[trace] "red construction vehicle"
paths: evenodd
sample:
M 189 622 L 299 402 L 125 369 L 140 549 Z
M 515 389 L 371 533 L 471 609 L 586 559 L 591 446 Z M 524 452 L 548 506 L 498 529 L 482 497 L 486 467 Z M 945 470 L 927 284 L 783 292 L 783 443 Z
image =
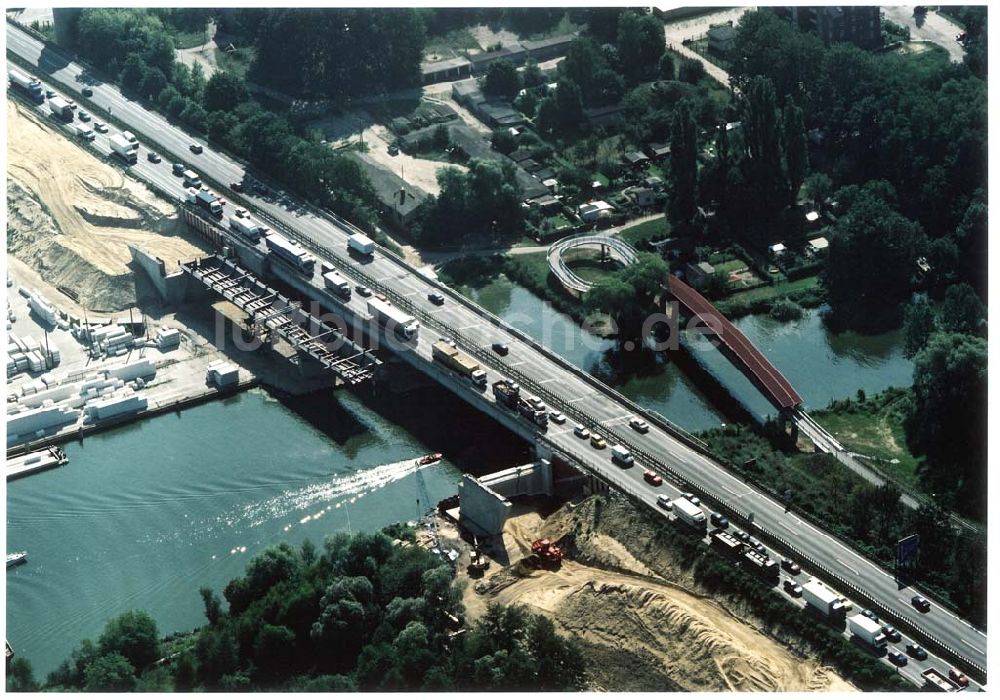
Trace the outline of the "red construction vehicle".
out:
M 537 556 L 542 565 L 558 565 L 561 561 L 563 553 L 561 549 L 546 538 L 534 541 L 531 546 L 532 553 Z

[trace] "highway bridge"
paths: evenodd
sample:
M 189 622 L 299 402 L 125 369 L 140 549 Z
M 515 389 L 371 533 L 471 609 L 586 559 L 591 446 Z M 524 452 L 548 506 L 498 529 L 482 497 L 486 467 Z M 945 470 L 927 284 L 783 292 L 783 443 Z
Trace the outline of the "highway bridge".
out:
M 347 257 L 346 241 L 355 229 L 349 223 L 283 195 L 281 199 L 243 196 L 236 200 L 277 230 L 293 233 L 297 240 L 340 271 L 352 283 L 366 284 L 415 316 L 423 323 L 417 343 L 395 349 L 398 355 L 504 425 L 538 445 L 540 452 L 557 452 L 611 486 L 631 494 L 654 511 L 657 491 L 643 482 L 642 467 L 657 469 L 668 479 L 669 491 L 690 490 L 702 494 L 713 507 L 728 513 L 784 553 L 801 559 L 806 567 L 861 604 L 873 608 L 931 648 L 947 655 L 976 677 L 985 678 L 986 636 L 932 599 L 931 611 L 920 615 L 908 603 L 915 590 L 901 588 L 893 576 L 767 494 L 733 474 L 708 454 L 703 445 L 659 416 L 645 410 L 480 307 L 408 265 L 405 261 L 381 248 L 367 262 Z M 185 161 L 218 189 L 244 178 L 246 166 L 208 146 L 196 157 L 187 148 L 196 140 L 152 111 L 123 96 L 113 85 L 100 82 L 61 51 L 7 22 L 8 53 L 56 89 L 68 94 L 97 115 L 106 116 L 137 134 L 143 146 L 131 173 L 182 199 L 182 182 L 171 173 L 170 163 L 152 164 L 145 159 L 148 144 L 169 160 Z M 460 348 L 480 360 L 492 380 L 507 376 L 571 418 L 566 425 L 550 425 L 546 433 L 495 403 L 489 391 L 481 392 L 431 360 L 430 345 L 440 335 L 454 337 Z M 633 450 L 638 466 L 622 470 L 611 462 L 607 450 L 597 451 L 572 433 L 574 420 Z M 297 288 L 312 289 L 318 299 L 326 295 L 317 276 L 297 278 Z M 640 434 L 627 427 L 630 417 L 640 414 L 651 424 L 648 433 Z M 345 314 L 364 315 L 358 294 L 344 306 Z M 502 359 L 489 350 L 494 341 L 507 343 L 510 353 Z M 91 146 L 104 154 L 110 151 L 105 137 L 99 137 Z M 426 298 L 431 291 L 443 294 L 446 303 L 437 306 Z M 231 216 L 235 207 L 230 193 L 224 215 Z M 294 272 L 278 269 L 286 281 L 296 280 Z M 94 89 L 88 100 L 80 92 L 86 83 Z M 908 672 L 921 670 L 921 663 L 913 661 Z

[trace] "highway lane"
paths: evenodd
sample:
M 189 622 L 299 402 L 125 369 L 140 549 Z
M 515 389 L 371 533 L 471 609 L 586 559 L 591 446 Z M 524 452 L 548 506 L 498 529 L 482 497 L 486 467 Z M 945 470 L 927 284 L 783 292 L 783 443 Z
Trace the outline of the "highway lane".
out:
M 924 630 L 985 668 L 985 636 L 935 603 L 929 613 L 920 616 L 909 605 L 910 590 L 899 591 L 893 577 L 830 536 L 801 519 L 655 425 L 647 435 L 633 434 L 627 426 L 628 409 L 614 402 L 583 379 L 553 362 L 549 357 L 459 302 L 452 291 L 442 290 L 448 301 L 439 308 L 425 298 L 434 285 L 403 267 L 392 258 L 379 254 L 371 261 L 358 267 L 441 323 L 439 327 L 431 327 L 418 345 L 426 359 L 429 345 L 440 334 L 455 335 L 486 348 L 496 339 L 507 343 L 511 352 L 503 361 L 560 398 L 557 408 L 572 417 L 582 416 L 627 436 L 630 443 L 653 455 L 699 489 L 754 515 L 756 523 L 789 540 L 806 555 L 819 561 L 836 574 L 864 588 L 896 614 L 914 620 Z M 193 139 L 140 105 L 124 98 L 112 85 L 94 85 L 93 104 L 108 109 L 141 136 L 149 134 L 165 148 L 164 163 L 155 166 L 146 162 L 144 149 L 134 170 L 180 196 L 182 183 L 171 175 L 168 161 L 178 156 L 198 171 L 221 183 L 242 180 L 243 168 L 239 164 L 208 149 L 197 157 L 186 150 Z M 346 253 L 347 229 L 324 218 L 305 213 L 304 206 L 293 212 L 275 202 L 247 196 L 251 205 L 301 236 L 340 253 Z M 82 68 L 55 58 L 48 49 L 43 56 L 40 43 L 8 25 L 8 49 L 34 64 L 40 63 L 68 85 L 82 89 Z M 641 479 L 641 467 L 623 471 L 602 456 L 594 466 L 609 481 L 627 486 L 629 491 L 643 493 L 650 489 Z M 567 428 L 549 427 L 553 442 L 574 454 L 588 455 L 589 446 L 582 446 Z M 489 364 L 491 381 L 501 374 L 495 362 Z M 351 268 L 341 271 L 351 280 Z

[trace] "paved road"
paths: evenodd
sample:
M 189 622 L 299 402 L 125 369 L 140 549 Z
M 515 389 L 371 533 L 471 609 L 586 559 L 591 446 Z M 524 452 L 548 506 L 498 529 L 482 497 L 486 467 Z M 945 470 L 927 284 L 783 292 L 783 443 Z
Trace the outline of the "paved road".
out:
M 911 40 L 922 40 L 932 42 L 946 49 L 953 62 L 962 62 L 966 51 L 956 38 L 963 30 L 949 18 L 935 11 L 928 11 L 923 19 L 919 24 L 913 15 L 913 6 L 881 6 L 881 10 L 885 18 L 910 28 Z
M 700 38 L 706 34 L 711 25 L 731 21 L 736 25 L 741 14 L 756 8 L 752 7 L 741 7 L 731 8 L 665 24 L 664 29 L 667 46 L 685 57 L 695 59 L 702 63 L 710 76 L 726 87 L 730 87 L 730 77 L 728 73 L 717 65 L 682 44 L 686 40 Z
M 353 265 L 400 297 L 409 301 L 428 319 L 417 351 L 426 358 L 429 345 L 439 333 L 457 336 L 471 352 L 470 344 L 488 348 L 496 339 L 507 343 L 511 351 L 505 362 L 538 386 L 558 397 L 553 407 L 619 434 L 637 452 L 654 455 L 668 468 L 679 474 L 701 492 L 712 494 L 741 511 L 753 513 L 756 524 L 781 535 L 805 555 L 823 563 L 827 569 L 867 591 L 892 612 L 892 619 L 911 618 L 923 631 L 959 652 L 981 667 L 986 667 L 986 636 L 936 603 L 926 615 L 917 614 L 909 605 L 913 590 L 901 590 L 891 575 L 818 528 L 787 511 L 783 505 L 757 491 L 668 432 L 655 426 L 643 436 L 626 427 L 632 411 L 594 386 L 581 372 L 567 367 L 521 337 L 495 325 L 487 313 L 460 299 L 456 293 L 442 287 L 447 302 L 437 307 L 425 297 L 434 287 L 433 281 L 411 272 L 390 256 L 380 253 L 367 263 Z M 243 165 L 209 149 L 195 157 L 186 148 L 193 139 L 155 114 L 122 96 L 113 85 L 95 84 L 92 102 L 128 124 L 140 137 L 152 136 L 167 150 L 162 165 L 147 163 L 144 148 L 140 153 L 140 163 L 131 169 L 181 197 L 182 182 L 171 175 L 169 160 L 179 157 L 221 184 L 243 179 Z M 306 207 L 287 199 L 283 202 L 246 197 L 251 206 L 306 239 L 335 251 L 346 252 L 347 226 L 308 212 Z M 597 452 L 575 437 L 570 425 L 550 427 L 548 439 L 579 458 L 608 480 L 640 496 L 654 508 L 656 492 L 644 483 L 639 466 L 624 471 L 612 465 L 606 451 Z M 83 70 L 8 23 L 8 50 L 38 67 L 43 81 L 48 74 L 76 89 L 83 89 Z M 501 374 L 496 361 L 485 365 L 492 380 Z M 346 266 L 341 272 L 350 279 L 356 278 L 355 270 Z

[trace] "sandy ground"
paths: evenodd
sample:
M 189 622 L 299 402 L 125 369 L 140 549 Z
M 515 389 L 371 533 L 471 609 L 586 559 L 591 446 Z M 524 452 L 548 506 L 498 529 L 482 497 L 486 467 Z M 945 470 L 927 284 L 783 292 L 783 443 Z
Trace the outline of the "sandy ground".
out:
M 173 205 L 159 199 L 144 186 L 126 177 L 120 169 L 106 163 L 51 129 L 37 115 L 8 100 L 8 252 L 32 268 L 53 285 L 66 287 L 78 293 L 81 304 L 93 310 L 116 311 L 135 303 L 128 244 L 133 243 L 168 262 L 196 257 L 205 250 L 186 231 Z
M 576 508 L 564 507 L 544 521 L 536 512 L 523 512 L 507 520 L 502 549 L 494 552 L 495 564 L 480 581 L 469 581 L 464 593 L 467 615 L 474 620 L 492 600 L 504 604 L 522 604 L 553 619 L 559 632 L 579 639 L 588 662 L 588 690 L 654 690 L 790 692 L 855 690 L 851 685 L 813 659 L 799 656 L 720 602 L 698 592 L 683 576 L 674 581 L 660 575 L 606 531 L 623 532 L 623 526 L 596 526 L 592 500 Z M 567 537 L 569 555 L 557 570 L 536 570 L 520 560 L 530 552 L 530 542 L 543 535 L 556 540 Z M 466 577 L 463 558 L 459 576 Z M 504 557 L 514 564 L 503 569 Z

